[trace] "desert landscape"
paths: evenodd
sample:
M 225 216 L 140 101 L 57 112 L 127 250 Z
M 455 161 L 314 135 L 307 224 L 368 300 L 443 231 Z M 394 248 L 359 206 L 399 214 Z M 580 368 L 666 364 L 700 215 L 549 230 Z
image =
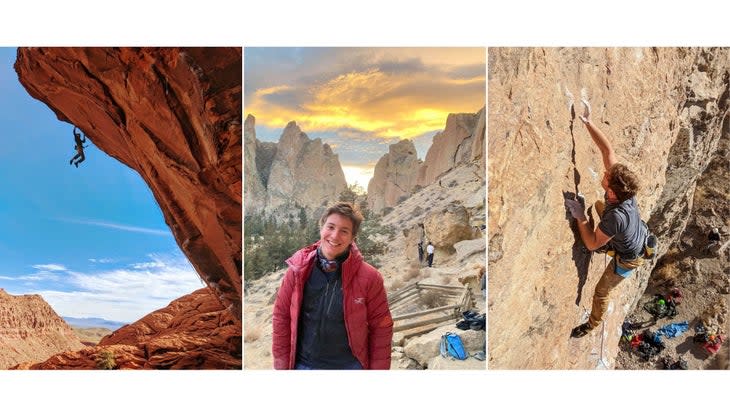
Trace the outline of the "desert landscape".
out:
M 14 66 L 21 84 L 31 96 L 47 105 L 60 121 L 76 125 L 97 148 L 135 171 L 149 187 L 179 247 L 197 272 L 202 288 L 188 295 L 182 295 L 164 307 L 105 335 L 80 336 L 38 295 L 12 295 L 0 290 L 0 312 L 3 332 L 0 336 L 0 369 L 242 369 L 242 172 L 241 168 L 242 150 L 242 48 L 132 48 L 74 47 L 69 48 L 19 48 Z

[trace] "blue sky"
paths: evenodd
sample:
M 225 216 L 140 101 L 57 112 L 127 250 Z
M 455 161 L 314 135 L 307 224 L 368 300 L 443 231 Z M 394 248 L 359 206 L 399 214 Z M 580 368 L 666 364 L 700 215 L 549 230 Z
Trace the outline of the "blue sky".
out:
M 256 117 L 256 133 L 259 140 L 276 142 L 288 121 L 295 121 L 311 139 L 320 138 L 331 146 L 340 159 L 348 183 L 358 182 L 365 189 L 378 159 L 388 152 L 388 147 L 401 139 L 412 139 L 419 155 L 423 160 L 435 134 L 443 129 L 449 113 L 474 113 L 486 104 L 486 49 L 482 47 L 440 48 L 414 47 L 409 48 L 395 47 L 368 48 L 354 47 L 327 48 L 245 47 L 244 52 L 244 112 Z
M 138 174 L 91 144 L 85 149 L 86 160 L 76 168 L 68 164 L 75 152 L 71 124 L 59 121 L 47 106 L 29 95 L 19 82 L 14 67 L 16 48 L 0 47 L 0 191 L 0 287 L 13 295 L 40 294 L 59 315 L 75 317 L 99 317 L 117 321 L 132 322 L 180 297 L 204 286 L 175 241 L 150 190 Z

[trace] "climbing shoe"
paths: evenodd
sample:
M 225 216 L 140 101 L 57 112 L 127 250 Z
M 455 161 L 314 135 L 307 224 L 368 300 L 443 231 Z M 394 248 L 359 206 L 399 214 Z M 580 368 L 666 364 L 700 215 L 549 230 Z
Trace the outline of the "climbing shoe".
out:
M 571 337 L 574 338 L 580 338 L 584 336 L 589 333 L 592 329 L 592 328 L 588 322 L 586 322 L 574 328 L 571 333 Z

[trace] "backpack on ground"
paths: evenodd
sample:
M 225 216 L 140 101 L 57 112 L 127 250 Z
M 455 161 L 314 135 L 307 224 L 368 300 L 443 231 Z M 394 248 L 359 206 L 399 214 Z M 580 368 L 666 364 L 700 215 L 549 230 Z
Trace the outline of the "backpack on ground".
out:
M 479 314 L 473 310 L 469 310 L 462 313 L 464 319 L 457 322 L 455 327 L 462 330 L 482 330 L 486 328 L 486 319 L 485 314 Z
M 440 353 L 442 357 L 451 357 L 460 360 L 465 360 L 468 356 L 467 352 L 463 345 L 461 338 L 456 334 L 448 332 L 441 336 L 440 347 Z

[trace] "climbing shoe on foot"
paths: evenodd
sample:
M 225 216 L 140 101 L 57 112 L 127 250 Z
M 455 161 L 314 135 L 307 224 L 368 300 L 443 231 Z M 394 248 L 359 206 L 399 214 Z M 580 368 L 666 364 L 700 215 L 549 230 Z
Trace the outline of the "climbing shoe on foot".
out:
M 584 336 L 589 333 L 592 329 L 592 328 L 588 322 L 586 322 L 574 328 L 571 333 L 571 337 L 574 338 L 580 338 Z

